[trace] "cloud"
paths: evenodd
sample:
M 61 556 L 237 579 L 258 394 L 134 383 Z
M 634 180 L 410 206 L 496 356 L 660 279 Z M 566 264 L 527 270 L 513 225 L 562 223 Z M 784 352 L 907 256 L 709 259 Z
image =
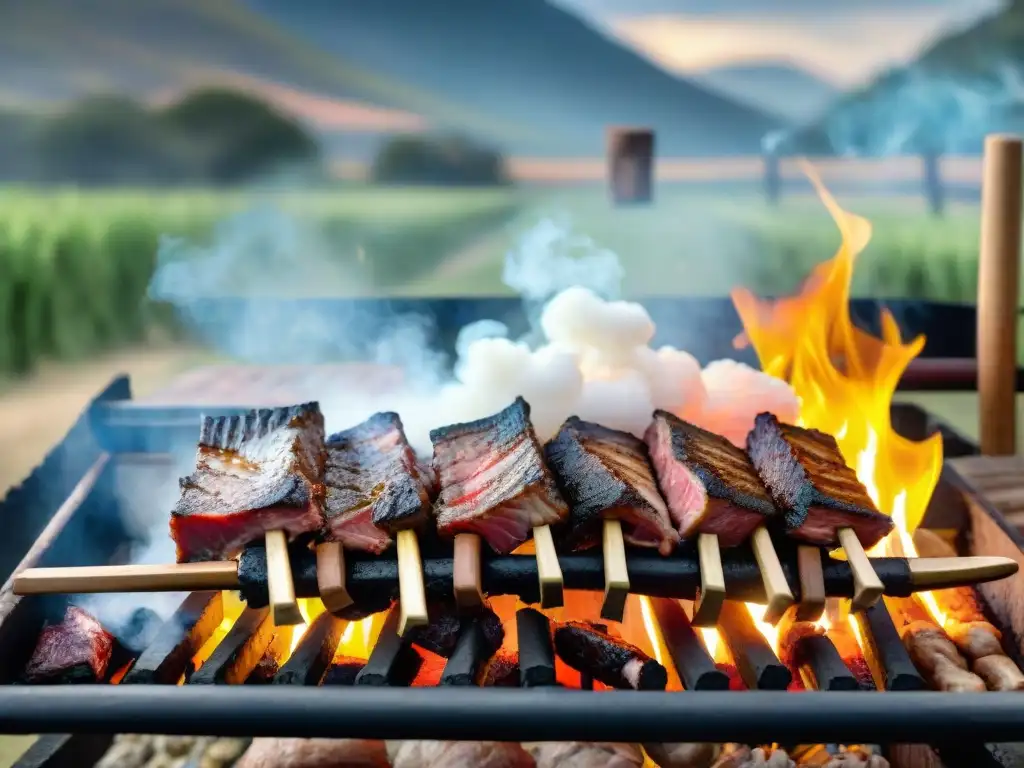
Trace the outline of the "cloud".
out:
M 667 69 L 683 73 L 750 60 L 788 60 L 839 86 L 849 86 L 865 79 L 878 70 L 908 60 L 943 31 L 969 22 L 1000 4 L 997 0 L 949 0 L 945 2 L 861 0 L 855 4 L 822 3 L 811 0 L 788 0 L 772 3 L 772 12 L 766 12 L 763 3 L 747 0 L 713 3 L 709 0 L 678 2 L 660 0 L 560 0 L 571 4 L 622 40 Z
M 267 80 L 249 76 L 238 72 L 196 69 L 190 72 L 185 84 L 156 93 L 151 100 L 153 104 L 162 105 L 177 100 L 190 90 L 199 87 L 228 87 L 242 91 L 267 101 L 278 109 L 312 125 L 315 129 L 324 131 L 383 132 L 416 132 L 427 128 L 426 121 L 420 116 L 406 112 L 378 107 L 359 102 L 333 98 L 301 90 Z

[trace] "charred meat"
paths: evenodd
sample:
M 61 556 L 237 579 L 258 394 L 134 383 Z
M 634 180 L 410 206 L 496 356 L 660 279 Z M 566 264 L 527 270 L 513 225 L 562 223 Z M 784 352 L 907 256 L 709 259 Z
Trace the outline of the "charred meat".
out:
M 543 453 L 529 419 L 530 409 L 525 400 L 518 397 L 514 403 L 497 414 L 476 421 L 433 430 L 430 435 L 434 448 L 434 466 L 441 488 L 437 508 L 437 526 L 440 533 L 450 536 L 460 533 L 473 533 L 482 536 L 497 553 L 507 554 L 527 540 L 533 527 L 556 523 L 567 518 L 568 508 L 543 460 Z
M 746 454 L 725 438 L 702 429 L 660 409 L 644 435 L 661 491 L 667 503 L 671 518 L 682 538 L 689 539 L 701 533 L 717 535 L 721 546 L 728 547 L 741 544 L 776 511 L 771 499 Z
M 872 547 L 893 529 L 892 520 L 879 512 L 853 470 L 846 464 L 834 437 L 819 431 L 781 423 L 772 413 L 762 413 L 756 417 L 754 427 L 747 439 L 748 452 L 757 471 L 782 514 L 787 533 L 794 538 L 819 546 L 835 546 L 838 542 L 838 531 L 843 528 L 852 528 L 865 549 Z
M 380 553 L 390 545 L 392 533 L 419 526 L 427 519 L 432 502 L 430 491 L 434 484 L 433 477 L 424 472 L 408 442 L 399 416 L 394 413 L 378 413 L 353 428 L 332 435 L 326 442 L 326 536 L 342 543 L 345 548 Z
M 107 674 L 114 645 L 114 636 L 105 630 L 95 618 L 77 606 L 69 606 L 61 623 L 44 627 L 41 633 L 35 649 L 24 671 L 25 682 L 36 684 L 102 683 Z
M 242 415 L 204 418 L 195 472 L 180 480 L 181 494 L 171 514 L 171 535 L 176 543 L 178 562 L 208 561 L 233 557 L 249 543 L 261 539 L 268 531 L 283 530 L 293 537 L 320 529 L 322 521 L 324 446 L 324 421 L 317 402 L 297 406 L 255 410 Z
M 679 535 L 672 524 L 667 507 L 659 492 L 645 444 L 633 435 L 571 417 L 563 425 L 559 432 L 545 447 L 546 459 L 571 510 L 566 541 L 573 549 L 586 549 L 601 542 L 601 523 L 606 517 L 622 521 L 625 540 L 632 545 L 655 548 L 663 555 L 669 554 L 678 542 Z
M 622 689 L 649 690 L 664 690 L 667 684 L 667 671 L 662 665 L 638 648 L 587 623 L 571 621 L 558 626 L 554 633 L 554 645 L 557 654 L 568 666 L 611 687 Z

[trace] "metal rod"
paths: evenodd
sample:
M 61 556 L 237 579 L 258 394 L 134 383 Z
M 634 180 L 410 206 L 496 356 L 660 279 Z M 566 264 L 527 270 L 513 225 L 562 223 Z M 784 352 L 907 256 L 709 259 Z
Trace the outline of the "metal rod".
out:
M 928 743 L 940 732 L 944 740 L 970 742 L 1013 742 L 1024 732 L 1024 710 L 1018 693 L 966 693 L 948 697 L 931 693 L 808 692 L 781 696 L 776 692 L 704 692 L 700 694 L 614 691 L 591 694 L 555 688 L 512 689 L 465 687 L 433 688 L 307 688 L 284 686 L 169 686 L 135 687 L 84 685 L 78 686 L 0 688 L 0 733 L 151 733 L 238 736 L 259 732 L 263 736 L 341 738 L 531 741 L 588 741 L 597 733 L 606 741 L 637 742 L 858 743 L 868 733 L 875 743 Z
M 929 590 L 1003 578 L 1016 572 L 1017 564 L 1008 558 L 964 557 L 931 559 L 871 558 L 871 564 L 890 596 L 908 596 L 920 587 L 918 579 L 927 580 Z M 696 556 L 683 554 L 667 557 L 654 553 L 630 551 L 626 556 L 633 594 L 692 600 L 700 584 L 700 568 Z M 386 556 L 371 557 L 354 553 L 347 558 L 348 585 L 358 616 L 385 610 L 398 598 L 397 560 Z M 530 554 L 484 557 L 481 570 L 485 591 L 492 595 L 515 594 L 528 603 L 539 602 L 536 558 Z M 729 550 L 722 553 L 724 578 L 730 599 L 764 604 L 765 596 L 761 572 L 749 552 Z M 603 560 L 599 553 L 560 555 L 560 564 L 566 589 L 604 590 L 605 581 Z M 261 547 L 252 547 L 244 551 L 238 565 L 238 577 L 243 598 L 253 607 L 267 604 L 265 553 Z M 428 596 L 443 600 L 450 595 L 454 565 L 451 557 L 428 557 L 422 560 Z M 291 553 L 297 595 L 311 598 L 317 596 L 316 557 L 310 550 L 298 548 Z M 850 565 L 844 561 L 830 559 L 823 566 L 823 577 L 827 594 L 834 597 L 853 597 L 854 586 Z M 788 584 L 799 585 L 795 558 L 786 558 L 782 564 Z M 918 569 L 929 569 L 919 576 Z

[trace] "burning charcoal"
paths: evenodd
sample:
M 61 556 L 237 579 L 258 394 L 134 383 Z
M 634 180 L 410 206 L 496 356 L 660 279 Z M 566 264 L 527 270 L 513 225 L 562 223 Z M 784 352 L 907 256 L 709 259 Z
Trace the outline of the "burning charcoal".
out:
M 436 601 L 429 604 L 429 625 L 411 628 L 406 634 L 410 641 L 428 651 L 447 658 L 454 652 L 462 628 L 468 623 L 478 624 L 482 633 L 486 646 L 492 654 L 500 647 L 504 639 L 504 631 L 501 620 L 487 604 L 475 610 L 459 610 L 452 601 Z
M 648 755 L 659 768 L 711 768 L 720 753 L 721 747 L 717 744 L 687 743 L 647 743 L 642 746 Z
M 391 544 L 391 535 L 399 530 L 418 527 L 427 520 L 431 502 L 429 487 L 434 478 L 424 476 L 405 435 L 400 417 L 394 413 L 378 413 L 355 427 L 333 435 L 326 441 L 327 457 L 325 477 L 327 531 L 331 539 L 342 543 L 346 549 L 361 550 L 378 554 Z
M 246 608 L 227 634 L 197 671 L 187 677 L 188 684 L 240 684 L 247 679 L 273 640 L 275 631 L 272 615 L 268 608 L 256 609 Z
M 62 623 L 44 627 L 41 633 L 34 651 L 24 671 L 25 682 L 35 684 L 48 684 L 95 683 L 103 681 L 106 677 L 114 644 L 114 637 L 102 627 L 96 619 L 82 609 L 72 605 L 67 607 Z
M 644 764 L 644 756 L 639 746 L 631 744 L 622 744 L 595 742 L 531 742 L 522 745 L 534 759 L 536 768 L 641 768 Z
M 726 439 L 688 423 L 665 411 L 656 411 L 645 436 L 660 488 L 665 497 L 672 519 L 683 539 L 690 539 L 701 533 L 716 535 L 722 547 L 736 546 L 746 541 L 756 529 L 775 513 L 775 508 L 747 455 Z
M 482 681 L 482 673 L 488 660 L 494 651 L 488 646 L 481 630 L 474 622 L 463 626 L 455 648 L 448 660 L 440 680 L 440 685 L 449 686 L 470 686 Z
M 645 444 L 633 435 L 584 421 L 574 416 L 565 421 L 559 432 L 545 447 L 545 457 L 571 510 L 565 540 L 571 549 L 584 549 L 599 545 L 602 537 L 602 520 L 607 517 L 621 520 L 625 541 L 634 546 L 655 548 L 667 556 L 678 543 L 678 537 L 656 483 Z
M 251 685 L 256 685 L 271 684 L 274 678 L 280 670 L 280 662 L 278 657 L 272 649 L 268 649 L 263 655 L 246 680 L 244 684 Z
M 195 472 L 180 481 L 181 495 L 171 514 L 171 534 L 176 543 L 179 563 L 227 559 L 237 554 L 250 542 L 262 539 L 267 532 L 283 530 L 293 537 L 318 530 L 322 523 L 321 505 L 324 434 L 323 417 L 316 402 L 291 407 L 255 410 L 243 415 L 208 417 L 203 421 Z
M 853 470 L 846 463 L 833 436 L 821 432 L 780 423 L 772 413 L 759 414 L 747 441 L 749 455 L 758 473 L 783 515 L 787 532 L 792 537 L 818 546 L 834 546 L 839 544 L 838 533 L 841 529 L 852 529 L 864 549 L 870 549 L 894 527 L 890 517 L 880 514 Z
M 653 598 L 651 604 L 665 644 L 686 690 L 727 690 L 729 686 L 729 677 L 717 669 L 714 660 L 708 653 L 703 643 L 697 636 L 678 601 L 664 598 Z
M 402 637 L 397 634 L 397 628 L 400 617 L 400 609 L 396 606 L 391 609 L 383 625 L 369 658 L 355 680 L 355 685 L 390 686 L 408 686 L 416 676 L 422 663 L 422 657 L 410 646 L 408 637 Z
M 914 666 L 884 603 L 879 603 L 867 608 L 851 613 L 859 628 L 860 634 L 864 641 L 864 654 L 878 687 L 890 691 L 917 691 L 925 688 L 924 681 Z
M 738 669 L 746 685 L 751 689 L 774 690 L 786 690 L 792 681 L 792 675 L 785 665 L 781 663 L 763 636 L 756 627 L 748 609 L 741 603 L 729 600 L 724 603 L 720 617 L 719 627 L 724 641 L 735 661 Z
M 274 679 L 274 684 L 307 685 L 319 685 L 334 656 L 347 623 L 325 611 L 318 616 L 304 633 L 298 645 Z
M 259 661 L 245 680 L 245 684 L 259 685 L 272 683 L 274 678 L 281 669 L 281 660 L 287 658 L 290 651 L 293 638 L 292 631 L 287 627 L 275 629 L 274 638 L 264 651 Z
M 780 627 L 779 659 L 791 670 L 799 670 L 807 680 L 807 686 L 815 690 L 832 691 L 850 691 L 859 690 L 860 686 L 857 679 L 847 666 L 836 647 L 819 626 L 805 622 L 794 622 L 788 625 L 785 621 Z
M 591 675 L 594 679 L 614 688 L 644 690 L 664 690 L 667 684 L 667 672 L 665 668 L 638 648 L 598 630 L 584 622 L 568 622 L 558 626 L 554 633 L 554 645 L 559 657 L 569 666 L 580 672 Z
M 433 430 L 430 435 L 434 448 L 434 466 L 440 480 L 441 491 L 436 510 L 438 531 L 448 536 L 464 533 L 479 534 L 497 553 L 509 553 L 529 538 L 531 528 L 558 523 L 568 517 L 568 507 L 558 492 L 554 479 L 543 461 L 543 453 L 529 420 L 530 407 L 521 397 L 497 414 L 476 421 Z
M 500 742 L 472 742 L 416 741 L 387 741 L 387 752 L 392 768 L 534 768 L 534 761 L 519 744 Z
M 122 680 L 120 684 L 176 684 L 181 677 L 192 672 L 192 660 L 196 653 L 212 636 L 223 620 L 223 598 L 221 592 L 196 592 L 189 595 L 168 621 L 160 627 L 155 641 L 149 645 Z
M 256 738 L 240 760 L 235 764 L 235 768 L 336 768 L 340 766 L 359 766 L 363 768 L 391 768 L 383 741 L 348 739 L 303 739 L 281 738 Z
M 986 690 L 985 682 L 979 677 L 968 670 L 967 663 L 960 655 L 956 647 L 939 627 L 928 621 L 917 621 L 902 629 L 903 641 L 917 669 L 923 673 L 934 689 L 946 692 L 980 692 Z
M 350 657 L 336 657 L 328 668 L 321 682 L 323 686 L 339 685 L 346 686 L 354 685 L 357 677 L 366 664 L 366 660 Z
M 517 634 L 519 650 L 520 683 L 525 687 L 549 686 L 556 684 L 554 652 L 552 641 L 552 628 L 549 619 L 538 611 L 530 608 L 524 608 L 517 611 Z
M 519 687 L 520 681 L 519 655 L 513 651 L 500 651 L 490 658 L 483 671 L 481 683 L 482 686 L 505 687 Z

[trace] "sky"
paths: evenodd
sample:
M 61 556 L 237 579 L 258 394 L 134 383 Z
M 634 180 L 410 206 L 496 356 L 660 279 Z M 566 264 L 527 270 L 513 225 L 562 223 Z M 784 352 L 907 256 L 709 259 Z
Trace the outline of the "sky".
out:
M 552 0 L 558 4 L 585 16 L 666 68 L 684 74 L 711 67 L 765 59 L 789 61 L 838 86 L 848 87 L 869 79 L 873 73 L 909 59 L 944 30 L 963 26 L 1000 7 L 1001 0 Z

